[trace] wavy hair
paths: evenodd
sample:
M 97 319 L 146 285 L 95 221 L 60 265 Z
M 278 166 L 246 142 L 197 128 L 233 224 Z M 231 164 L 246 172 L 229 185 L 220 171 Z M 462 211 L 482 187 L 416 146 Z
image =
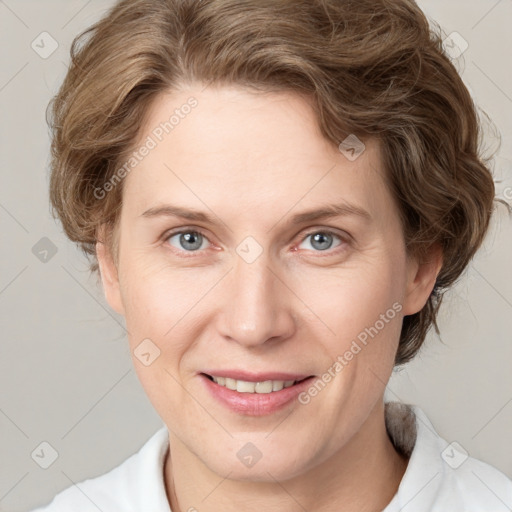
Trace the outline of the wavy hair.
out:
M 432 292 L 421 312 L 404 317 L 395 364 L 400 365 L 415 357 L 432 324 L 439 335 L 436 317 L 444 293 L 460 276 L 485 238 L 496 198 L 493 177 L 487 160 L 480 154 L 481 127 L 474 102 L 448 55 L 444 52 L 440 28 L 434 29 L 413 0 L 122 0 L 100 20 L 74 39 L 71 50 L 71 64 L 60 90 L 50 104 L 49 124 L 52 130 L 52 150 L 50 196 L 53 214 L 61 220 L 65 234 L 89 255 L 91 272 L 99 270 L 94 248 L 102 225 L 108 227 L 106 240 L 116 258 L 117 244 L 114 236 L 122 202 L 122 183 L 100 200 L 95 194 L 114 174 L 134 146 L 152 101 L 162 92 L 176 90 L 191 82 L 234 84 L 262 91 L 292 91 L 310 98 L 323 136 L 337 146 L 351 133 L 363 140 L 378 138 L 387 182 L 399 209 L 407 252 L 423 261 L 434 244 L 442 245 L 443 263 Z

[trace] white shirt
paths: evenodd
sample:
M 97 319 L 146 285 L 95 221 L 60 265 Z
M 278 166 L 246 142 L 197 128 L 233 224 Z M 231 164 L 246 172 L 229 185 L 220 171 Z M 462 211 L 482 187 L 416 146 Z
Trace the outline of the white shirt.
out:
M 387 430 L 396 448 L 410 457 L 407 468 L 395 496 L 382 512 L 510 512 L 512 508 L 512 481 L 497 469 L 479 460 L 467 456 L 460 445 L 450 444 L 439 436 L 425 414 L 418 406 L 389 402 L 385 406 Z M 163 464 L 169 444 L 168 432 L 165 425 L 149 439 L 140 450 L 112 470 L 98 477 L 85 480 L 62 491 L 45 507 L 36 509 L 32 512 L 134 512 L 171 512 L 165 490 L 163 475 Z

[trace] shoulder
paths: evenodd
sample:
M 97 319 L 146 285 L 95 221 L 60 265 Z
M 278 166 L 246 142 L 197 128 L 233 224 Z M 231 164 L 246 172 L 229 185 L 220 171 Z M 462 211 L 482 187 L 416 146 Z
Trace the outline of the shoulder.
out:
M 390 437 L 398 450 L 409 456 L 409 462 L 397 493 L 384 512 L 392 512 L 399 510 L 421 512 L 443 512 L 449 510 L 463 510 L 467 512 L 510 512 L 512 505 L 512 480 L 493 466 L 470 456 L 458 442 L 448 442 L 439 435 L 426 415 L 418 406 L 396 403 L 386 404 L 386 424 Z
M 95 512 L 99 510 L 106 512 L 114 511 L 135 512 L 144 510 L 143 504 L 155 504 L 154 510 L 169 511 L 163 479 L 163 463 L 168 447 L 168 432 L 166 427 L 162 427 L 145 443 L 139 451 L 128 458 L 117 467 L 102 475 L 73 484 L 55 496 L 48 505 L 33 510 L 32 512 Z
M 442 448 L 439 478 L 440 482 L 438 501 L 445 506 L 459 507 L 476 512 L 509 512 L 512 507 L 512 480 L 496 468 L 485 462 L 470 456 L 465 449 L 455 442 L 449 443 L 445 441 L 439 446 Z

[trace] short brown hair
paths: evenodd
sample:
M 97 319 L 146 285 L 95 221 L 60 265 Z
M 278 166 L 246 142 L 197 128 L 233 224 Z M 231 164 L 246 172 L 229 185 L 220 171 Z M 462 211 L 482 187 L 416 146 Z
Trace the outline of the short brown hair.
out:
M 336 146 L 351 133 L 363 140 L 372 136 L 379 140 L 388 184 L 399 208 L 407 251 L 423 260 L 434 243 L 443 247 L 443 264 L 431 294 L 422 311 L 404 318 L 395 364 L 403 364 L 416 355 L 432 323 L 439 334 L 436 318 L 444 291 L 458 279 L 483 241 L 495 202 L 494 182 L 488 164 L 479 153 L 481 131 L 475 105 L 450 59 L 443 51 L 441 33 L 430 28 L 427 19 L 413 0 L 124 0 L 117 3 L 105 17 L 74 39 L 71 50 L 72 63 L 60 90 L 51 103 L 52 153 L 50 196 L 53 212 L 61 219 L 66 235 L 92 257 L 91 272 L 99 270 L 94 248 L 101 226 L 109 227 L 106 241 L 116 258 L 115 232 L 122 202 L 122 183 L 100 200 L 94 192 L 113 176 L 136 142 L 152 101 L 159 93 L 175 90 L 184 84 L 195 82 L 238 85 L 264 91 L 291 91 L 311 97 L 322 134 Z

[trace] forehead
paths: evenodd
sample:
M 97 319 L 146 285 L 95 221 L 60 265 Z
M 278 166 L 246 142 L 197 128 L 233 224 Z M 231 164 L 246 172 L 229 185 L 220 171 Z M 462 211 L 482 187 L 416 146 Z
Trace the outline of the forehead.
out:
M 135 216 L 159 204 L 178 201 L 204 210 L 207 205 L 230 207 L 240 215 L 252 215 L 263 208 L 283 213 L 298 203 L 304 208 L 347 200 L 377 214 L 379 209 L 388 208 L 391 198 L 385 186 L 378 145 L 375 140 L 365 141 L 366 149 L 356 160 L 351 161 L 321 134 L 312 106 L 303 98 L 291 92 L 254 93 L 235 86 L 210 87 L 199 86 L 162 95 L 155 99 L 149 111 L 136 148 L 146 145 L 151 148 L 126 178 L 124 202 Z

